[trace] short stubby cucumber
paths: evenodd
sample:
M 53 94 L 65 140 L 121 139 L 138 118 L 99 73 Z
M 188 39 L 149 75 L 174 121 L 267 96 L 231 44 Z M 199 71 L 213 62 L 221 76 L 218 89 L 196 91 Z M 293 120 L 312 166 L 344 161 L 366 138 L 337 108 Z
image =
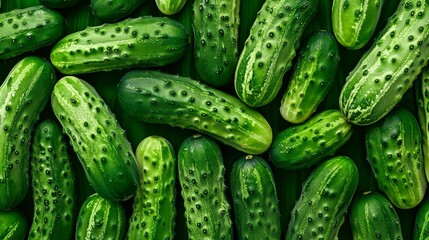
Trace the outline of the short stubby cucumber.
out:
M 4 13 L 0 13 L 0 60 L 14 57 L 26 52 L 29 52 L 50 45 L 54 43 L 66 33 L 66 24 L 64 18 L 60 13 L 41 5 L 21 9 L 17 9 Z
M 91 0 L 90 6 L 92 10 L 94 15 L 106 22 L 115 22 L 129 15 L 141 5 L 146 1 L 144 0 Z
M 5 240 L 24 240 L 27 235 L 28 229 L 28 221 L 25 215 L 22 211 L 17 209 L 14 209 L 9 211 L 0 211 L 0 239 Z
M 353 50 L 362 48 L 371 38 L 377 26 L 379 18 L 381 14 L 382 7 L 385 0 L 333 0 L 331 15 L 333 32 L 336 38 L 341 45 L 349 49 L 353 49 Z
M 29 173 L 30 147 L 31 135 L 35 124 L 38 120 L 39 116 L 46 106 L 49 100 L 50 93 L 56 81 L 55 69 L 49 62 L 42 58 L 34 56 L 22 58 L 11 70 L 3 83 L 0 87 L 0 187 L 0 210 L 6 210 L 11 209 L 20 203 L 26 195 L 29 189 Z
M 259 156 L 248 155 L 235 162 L 231 171 L 230 183 L 234 207 L 235 217 L 238 235 L 238 239 L 257 239 L 276 240 L 280 239 L 281 231 L 279 206 L 278 201 L 276 187 L 272 171 L 268 164 Z
M 258 14 L 249 34 L 244 47 L 240 55 L 235 74 L 234 84 L 236 92 L 240 99 L 250 106 L 256 107 L 265 105 L 271 102 L 278 93 L 281 87 L 284 75 L 292 66 L 292 61 L 296 54 L 296 50 L 299 46 L 303 32 L 308 24 L 315 14 L 317 9 L 317 0 L 266 0 Z
M 181 59 L 185 53 L 189 45 L 189 37 L 183 25 L 176 21 L 165 17 L 147 17 L 142 17 L 127 19 L 120 22 L 112 23 L 108 23 L 98 26 L 93 26 L 77 32 L 69 34 L 57 42 L 50 53 L 50 59 L 53 64 L 61 73 L 70 75 L 112 70 L 163 66 Z
M 79 3 L 84 0 L 39 0 L 42 4 L 50 8 L 65 8 L 70 7 Z
M 417 81 L 415 81 L 415 94 L 417 103 L 417 107 L 418 119 L 421 131 L 422 137 L 422 146 L 424 162 L 423 164 L 425 168 L 425 173 L 427 181 L 429 181 L 429 67 L 425 67 L 422 72 Z
M 115 116 L 93 87 L 83 80 L 73 76 L 65 76 L 58 81 L 55 86 L 51 96 L 51 104 L 55 115 L 63 127 L 63 132 L 68 135 L 70 142 L 80 161 L 84 169 L 90 184 L 99 195 L 113 201 L 122 201 L 131 198 L 134 194 L 137 188 L 140 176 L 137 164 L 133 150 L 129 142 L 126 137 L 125 132 L 119 124 Z
M 350 214 L 350 222 L 352 235 L 354 240 L 382 239 L 391 240 L 399 240 L 403 239 L 400 221 L 399 217 L 395 209 L 389 201 L 381 194 L 377 192 L 373 192 L 366 192 L 358 196 L 351 205 Z
M 369 125 L 379 120 L 384 116 L 401 100 L 404 93 L 410 88 L 422 69 L 427 64 L 429 57 L 429 2 L 418 0 L 401 0 L 398 8 L 394 14 L 390 17 L 386 26 L 380 33 L 372 46 L 362 57 L 355 67 L 346 78 L 346 82 L 341 91 L 339 102 L 340 108 L 350 122 L 360 125 Z
M 270 150 L 270 156 L 273 163 L 276 167 L 290 170 L 307 168 L 315 164 L 324 158 L 333 154 L 350 139 L 354 129 L 352 124 L 347 121 L 340 111 L 333 109 L 328 109 L 316 115 L 303 123 L 299 125 L 292 126 L 282 131 L 275 135 Z
M 240 0 L 195 0 L 193 4 L 193 11 L 192 18 L 194 38 L 195 68 L 198 74 L 200 80 L 212 86 L 219 87 L 224 86 L 233 81 L 234 75 L 238 60 L 238 38 L 239 18 Z
M 169 239 L 174 239 L 175 214 L 176 212 L 175 204 L 176 192 L 175 188 L 176 168 L 177 166 L 176 155 L 172 145 L 168 140 L 162 137 L 153 135 L 145 138 L 138 145 L 136 151 L 136 157 L 142 176 L 140 180 L 140 185 L 136 192 L 133 203 L 133 209 L 126 238 L 130 240 L 143 238 L 148 240 Z
M 429 202 L 428 200 L 424 200 L 421 205 L 420 204 L 416 212 L 414 227 L 413 239 L 416 240 L 424 240 L 429 239 Z
M 324 99 L 334 82 L 336 73 L 339 63 L 339 47 L 334 37 L 330 32 L 324 31 L 316 31 L 308 37 L 299 53 L 297 62 L 294 68 L 293 73 L 286 91 L 281 100 L 280 112 L 282 117 L 289 122 L 294 123 L 301 123 L 308 119 L 316 110 L 318 106 Z
M 126 221 L 125 209 L 121 202 L 116 202 L 108 200 L 95 193 L 87 198 L 80 208 L 75 231 L 75 240 L 88 240 L 123 239 L 125 235 Z
M 186 139 L 180 146 L 178 153 L 178 168 L 179 182 L 182 189 L 181 194 L 183 198 L 185 209 L 185 216 L 189 240 L 211 240 L 215 239 L 232 240 L 233 234 L 232 223 L 230 213 L 230 206 L 226 194 L 225 178 L 224 180 L 225 169 L 221 150 L 214 140 L 206 136 L 197 134 Z
M 313 170 L 302 186 L 303 188 L 300 196 L 291 212 L 291 219 L 289 223 L 286 235 L 286 239 L 338 239 L 338 232 L 345 220 L 345 216 L 352 199 L 357 186 L 359 177 L 358 170 L 353 160 L 345 156 L 337 156 L 322 163 Z
M 393 110 L 380 121 L 367 128 L 365 136 L 365 142 L 367 155 L 367 159 L 377 180 L 378 184 L 380 190 L 385 193 L 394 206 L 403 209 L 408 209 L 413 208 L 419 204 L 424 197 L 427 186 L 427 181 L 425 177 L 424 166 L 422 152 L 422 145 L 421 132 L 417 120 L 411 112 L 401 106 Z
M 182 9 L 185 4 L 187 0 L 155 0 L 157 7 L 163 14 L 168 15 L 173 15 L 177 13 Z
M 127 73 L 121 80 L 118 87 L 118 97 L 119 103 L 123 110 L 132 117 L 145 122 L 169 124 L 177 127 L 192 129 L 211 136 L 216 139 L 239 150 L 249 154 L 259 154 L 265 152 L 270 146 L 272 139 L 272 130 L 266 119 L 258 112 L 252 109 L 235 97 L 224 92 L 189 78 L 164 73 L 156 71 L 147 71 L 135 70 Z
M 30 230 L 29 239 L 39 240 L 72 239 L 74 231 L 77 206 L 75 188 L 75 180 L 70 158 L 67 152 L 67 146 L 61 130 L 61 126 L 56 121 L 48 119 L 38 124 L 34 133 L 31 152 L 30 171 L 32 185 L 34 208 L 33 221 Z

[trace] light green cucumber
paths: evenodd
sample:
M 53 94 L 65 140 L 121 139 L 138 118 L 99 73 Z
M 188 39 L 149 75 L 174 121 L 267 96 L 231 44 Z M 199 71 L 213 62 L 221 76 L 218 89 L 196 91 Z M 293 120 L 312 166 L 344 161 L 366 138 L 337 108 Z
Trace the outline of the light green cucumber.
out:
M 163 14 L 168 15 L 173 15 L 177 13 L 182 9 L 186 2 L 186 0 L 155 0 L 157 7 Z
M 115 22 L 119 20 L 128 16 L 142 4 L 146 1 L 144 0 L 91 0 L 90 6 L 95 16 L 106 22 Z
M 9 211 L 0 211 L 0 239 L 5 240 L 24 240 L 27 235 L 28 227 L 28 221 L 26 217 L 23 212 L 17 209 L 14 209 Z

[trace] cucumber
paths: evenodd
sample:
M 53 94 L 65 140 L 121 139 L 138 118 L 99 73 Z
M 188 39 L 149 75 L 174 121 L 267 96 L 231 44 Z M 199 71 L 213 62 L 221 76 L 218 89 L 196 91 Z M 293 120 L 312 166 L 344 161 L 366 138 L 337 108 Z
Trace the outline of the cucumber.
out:
M 58 71 L 64 74 L 69 75 L 134 68 L 137 67 L 160 67 L 176 61 L 182 58 L 188 48 L 189 42 L 189 37 L 183 25 L 176 21 L 165 17 L 139 17 L 124 20 L 120 22 L 112 23 L 108 23 L 98 26 L 89 27 L 81 31 L 69 34 L 57 42 L 50 53 L 50 57 L 51 61 Z
M 308 119 L 316 110 L 318 105 L 322 102 L 332 86 L 335 80 L 336 73 L 339 63 L 339 48 L 334 37 L 330 32 L 324 31 L 316 31 L 308 37 L 299 53 L 298 59 L 286 91 L 281 100 L 280 112 L 282 117 L 289 122 L 294 123 L 301 123 Z
M 249 154 L 258 154 L 267 150 L 272 140 L 272 131 L 269 124 L 261 114 L 247 106 L 238 99 L 222 91 L 188 78 L 154 71 L 147 71 L 135 70 L 127 73 L 121 80 L 118 87 L 118 99 L 120 105 L 125 112 L 135 119 L 146 122 L 168 124 L 183 128 L 192 129 L 211 136 L 227 145 Z
M 186 0 L 155 0 L 157 7 L 163 14 L 168 15 L 173 15 L 178 13 L 184 6 L 186 2 Z
M 417 120 L 411 112 L 402 107 L 398 107 L 390 112 L 385 118 L 367 128 L 365 136 L 365 142 L 367 155 L 367 159 L 370 164 L 380 190 L 385 193 L 394 206 L 403 209 L 411 209 L 418 205 L 424 197 L 427 186 L 423 164 L 421 132 Z
M 238 235 L 238 239 L 270 239 L 275 240 L 280 239 L 281 231 L 279 205 L 277 195 L 276 187 L 272 171 L 268 164 L 259 156 L 248 155 L 239 159 L 234 164 L 231 171 L 230 183 L 234 207 L 235 217 Z
M 75 5 L 79 3 L 84 0 L 39 0 L 41 3 L 47 7 L 52 8 L 66 8 Z
M 56 83 L 51 96 L 51 104 L 55 115 L 61 124 L 64 132 L 68 135 L 71 144 L 85 170 L 85 173 L 91 185 L 98 194 L 103 197 L 112 201 L 123 201 L 132 197 L 136 190 L 138 185 L 140 176 L 136 160 L 132 148 L 125 135 L 125 131 L 120 126 L 115 116 L 99 95 L 94 88 L 85 81 L 73 76 L 65 76 Z
M 291 216 L 286 235 L 286 239 L 338 239 L 338 232 L 345 220 L 345 216 L 357 186 L 359 177 L 358 170 L 353 160 L 346 156 L 337 156 L 322 163 L 313 170 L 302 186 L 302 193 L 292 209 Z
M 48 46 L 54 43 L 65 34 L 66 26 L 64 18 L 60 13 L 41 5 L 26 8 L 13 10 L 0 14 L 0 60 L 7 59 L 17 56 L 23 53 L 33 51 L 43 47 Z
M 403 95 L 412 85 L 424 66 L 428 64 L 429 54 L 429 3 L 426 1 L 414 0 L 402 0 L 393 16 L 389 18 L 388 22 L 384 29 L 382 30 L 372 46 L 362 57 L 355 67 L 346 78 L 346 82 L 341 91 L 339 100 L 340 108 L 350 122 L 359 125 L 368 125 L 374 123 L 379 120 L 389 112 L 401 100 Z
M 95 16 L 106 22 L 115 22 L 123 18 L 128 16 L 142 4 L 146 1 L 144 0 L 91 0 L 90 6 Z
M 422 138 L 423 162 L 425 169 L 425 173 L 427 181 L 429 181 L 429 121 L 429 67 L 425 67 L 422 72 L 419 78 L 416 82 L 415 90 L 415 94 L 417 103 L 417 109 L 419 125 L 421 130 Z
M 28 239 L 33 239 L 37 240 L 44 239 L 48 240 L 61 239 L 72 239 L 75 225 L 75 212 L 77 209 L 75 187 L 75 180 L 70 158 L 67 152 L 67 146 L 62 134 L 60 125 L 55 121 L 48 119 L 38 124 L 35 130 L 33 140 L 31 152 L 30 171 L 32 185 L 34 208 L 33 219 Z
M 178 153 L 178 164 L 179 182 L 182 189 L 181 192 L 184 202 L 185 210 L 185 216 L 189 240 L 233 239 L 233 234 L 232 223 L 230 213 L 230 206 L 226 194 L 226 187 L 224 183 L 224 176 L 225 170 L 221 150 L 214 140 L 206 136 L 197 134 L 186 139 L 180 146 Z
M 176 156 L 173 147 L 169 141 L 162 137 L 153 135 L 143 139 L 137 147 L 136 152 L 136 156 L 142 176 L 140 180 L 140 185 L 134 198 L 133 209 L 127 235 L 127 239 L 138 239 L 140 238 L 157 240 L 160 239 L 174 239 L 175 216 L 176 212 L 175 203 L 176 191 L 175 187 L 176 167 Z
M 425 240 L 429 238 L 429 202 L 428 200 L 424 200 L 421 205 L 420 204 L 416 212 L 415 219 L 413 237 L 414 240 Z
M 307 168 L 319 162 L 324 158 L 333 154 L 350 139 L 354 129 L 352 124 L 347 121 L 340 111 L 333 109 L 328 109 L 318 114 L 301 124 L 292 126 L 282 131 L 275 135 L 270 150 L 270 156 L 273 163 L 277 168 L 292 170 Z
M 234 84 L 236 93 L 241 100 L 250 106 L 255 107 L 266 105 L 272 101 L 279 91 L 282 84 L 284 74 L 290 69 L 303 33 L 306 27 L 315 14 L 317 9 L 317 0 L 267 0 L 258 13 L 249 34 L 239 58 L 235 74 Z
M 28 227 L 28 221 L 26 217 L 23 212 L 17 209 L 14 209 L 10 211 L 0 211 L 0 239 L 5 240 L 24 240 L 27 235 Z
M 75 240 L 88 240 L 123 239 L 125 235 L 126 219 L 124 207 L 121 202 L 115 202 L 106 199 L 95 193 L 88 197 L 81 207 L 78 215 L 75 233 Z
M 403 239 L 400 220 L 398 215 L 395 209 L 389 201 L 382 195 L 376 192 L 365 192 L 355 199 L 351 206 L 350 213 L 350 222 L 352 234 L 354 240 L 382 239 L 399 240 Z
M 239 18 L 240 0 L 213 0 L 209 1 L 203 0 L 195 0 L 193 4 L 193 11 L 192 18 L 194 38 L 195 68 L 200 80 L 212 86 L 217 87 L 225 86 L 230 83 L 233 79 L 238 60 L 238 38 Z
M 47 60 L 34 56 L 30 56 L 22 59 L 16 63 L 0 87 L 0 130 L 0 197 L 0 210 L 9 210 L 16 206 L 23 200 L 27 193 L 29 188 L 30 139 L 34 126 L 49 100 L 50 93 L 56 81 L 56 75 L 53 67 Z

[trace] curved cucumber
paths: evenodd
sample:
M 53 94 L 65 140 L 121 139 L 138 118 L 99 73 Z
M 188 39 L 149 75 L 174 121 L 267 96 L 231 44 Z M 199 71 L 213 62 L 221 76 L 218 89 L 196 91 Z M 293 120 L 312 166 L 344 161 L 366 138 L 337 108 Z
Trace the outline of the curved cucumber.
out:
M 0 239 L 5 240 L 24 240 L 27 234 L 28 228 L 28 222 L 26 216 L 19 210 L 16 209 L 8 211 L 0 211 Z
M 173 15 L 177 13 L 182 9 L 186 2 L 186 0 L 155 0 L 157 7 L 163 14 L 168 15 Z
M 129 15 L 141 5 L 146 1 L 144 0 L 91 0 L 90 6 L 95 16 L 96 16 L 104 21 L 109 22 L 114 22 L 125 17 Z
M 425 240 L 429 238 L 429 202 L 428 200 L 424 200 L 424 201 L 418 208 L 416 215 L 414 227 L 413 239 L 416 240 Z
M 84 0 L 39 0 L 41 3 L 47 7 L 52 8 L 66 8 L 75 5 L 79 3 Z
M 419 79 L 416 81 L 415 94 L 417 102 L 417 109 L 419 125 L 421 130 L 422 138 L 423 162 L 425 169 L 425 173 L 427 181 L 429 181 L 429 67 L 425 67 L 422 72 Z

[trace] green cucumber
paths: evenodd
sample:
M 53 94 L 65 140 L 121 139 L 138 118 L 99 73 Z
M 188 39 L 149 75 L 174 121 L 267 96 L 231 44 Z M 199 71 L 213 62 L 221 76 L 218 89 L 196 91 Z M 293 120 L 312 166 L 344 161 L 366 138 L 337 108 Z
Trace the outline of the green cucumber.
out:
M 91 0 L 90 5 L 94 15 L 106 22 L 115 22 L 123 18 L 128 16 L 142 4 L 146 1 L 144 0 Z
M 120 126 L 115 116 L 99 95 L 94 88 L 85 81 L 73 76 L 65 76 L 56 83 L 51 96 L 51 104 L 55 115 L 63 127 L 63 131 L 68 135 L 71 144 L 85 170 L 85 173 L 91 185 L 98 194 L 103 197 L 113 201 L 122 201 L 131 198 L 135 192 L 137 188 L 140 176 L 135 156 L 130 144 L 125 135 L 125 131 Z
M 416 240 L 424 240 L 429 239 L 429 202 L 428 200 L 424 200 L 421 205 L 420 204 L 416 212 L 415 219 L 414 228 L 413 239 Z
M 1 118 L 0 123 L 0 191 L 0 210 L 6 210 L 11 209 L 19 204 L 25 197 L 29 189 L 29 176 L 30 142 L 31 136 L 34 126 L 49 100 L 50 93 L 56 81 L 55 71 L 52 65 L 44 59 L 34 56 L 30 56 L 22 59 L 17 63 L 9 73 L 6 79 L 0 87 L 0 114 Z
M 222 142 L 248 154 L 258 154 L 267 150 L 272 140 L 272 130 L 265 118 L 258 112 L 250 108 L 233 96 L 209 86 L 188 78 L 154 71 L 145 71 L 135 70 L 127 73 L 121 80 L 118 87 L 118 97 L 119 103 L 123 110 L 135 119 L 146 122 L 167 124 L 184 128 L 192 129 L 209 135 Z
M 175 203 L 176 192 L 175 188 L 176 166 L 177 161 L 173 147 L 167 139 L 159 136 L 150 136 L 143 139 L 137 147 L 136 152 L 136 156 L 139 167 L 142 174 L 139 187 L 134 198 L 133 207 L 133 211 L 131 216 L 127 235 L 127 239 L 131 240 L 140 238 L 156 240 L 161 239 L 174 239 L 175 216 L 176 212 Z
M 47 7 L 52 8 L 66 8 L 75 5 L 79 3 L 84 0 L 39 0 L 41 3 Z
M 318 31 L 311 34 L 305 42 L 299 53 L 298 59 L 286 91 L 281 100 L 280 112 L 282 117 L 289 122 L 294 123 L 301 123 L 308 119 L 316 110 L 318 105 L 322 102 L 335 81 L 335 76 L 339 63 L 339 48 L 333 35 L 326 31 Z
M 281 231 L 279 205 L 277 195 L 276 187 L 272 171 L 268 164 L 262 158 L 257 156 L 247 155 L 234 163 L 231 172 L 230 183 L 234 207 L 235 217 L 238 235 L 238 239 L 270 239 L 275 240 L 280 239 Z
M 213 0 L 209 1 L 203 0 L 195 0 L 193 4 L 193 11 L 192 18 L 194 37 L 195 67 L 200 80 L 212 86 L 218 87 L 228 85 L 233 79 L 238 60 L 238 39 L 239 17 L 240 0 Z
M 57 42 L 50 53 L 50 59 L 53 64 L 61 73 L 70 75 L 122 69 L 126 69 L 138 67 L 160 67 L 176 61 L 182 58 L 188 48 L 189 42 L 189 37 L 183 25 L 176 21 L 165 17 L 139 17 L 124 20 L 120 22 L 104 24 L 99 26 L 93 26 L 77 32 L 69 34 Z
M 5 240 L 24 240 L 27 235 L 28 227 L 28 221 L 26 217 L 23 212 L 17 209 L 14 209 L 10 211 L 0 211 L 0 239 Z
M 266 0 L 258 14 L 255 21 L 251 28 L 249 36 L 241 53 L 239 59 L 235 74 L 234 84 L 236 92 L 240 99 L 250 106 L 256 107 L 265 105 L 271 102 L 280 90 L 285 73 L 290 69 L 303 33 L 306 27 L 315 14 L 317 9 L 317 0 Z
M 188 232 L 188 240 L 208 240 L 215 239 L 232 240 L 233 236 L 232 223 L 230 213 L 230 205 L 226 196 L 226 188 L 224 178 L 225 168 L 223 164 L 223 160 L 221 150 L 215 141 L 208 137 L 199 134 L 187 138 L 180 146 L 178 153 L 178 168 L 179 182 L 182 189 L 181 194 L 184 200 L 185 212 L 185 216 Z
M 29 235 L 29 239 L 41 240 L 42 239 L 50 240 L 59 239 L 72 239 L 74 231 L 76 204 L 75 181 L 74 174 L 69 156 L 67 152 L 67 146 L 62 134 L 60 125 L 55 121 L 48 119 L 38 124 L 34 133 L 32 147 L 31 151 L 32 155 L 30 163 L 30 171 L 32 184 L 34 208 L 34 213 Z
M 178 13 L 184 6 L 186 2 L 186 0 L 155 0 L 157 7 L 163 14 L 168 15 L 173 15 Z
M 393 110 L 380 121 L 368 127 L 366 131 L 365 140 L 367 159 L 371 166 L 374 175 L 378 183 L 379 189 L 386 194 L 394 206 L 403 209 L 411 209 L 418 205 L 424 197 L 427 186 L 427 181 L 425 177 L 422 152 L 422 143 L 421 132 L 417 120 L 411 112 L 402 107 L 399 107 Z
M 415 89 L 415 93 L 417 104 L 417 109 L 419 125 L 421 130 L 422 137 L 423 163 L 425 169 L 425 173 L 427 181 L 429 181 L 429 67 L 425 67 L 422 72 L 419 78 L 416 82 Z
M 313 170 L 310 175 L 303 184 L 302 192 L 291 213 L 291 217 L 286 234 L 286 239 L 338 239 L 338 232 L 345 220 L 345 216 L 357 186 L 359 177 L 358 170 L 353 160 L 345 156 L 337 156 L 322 163 Z
M 379 120 L 389 112 L 401 100 L 403 95 L 412 85 L 424 66 L 428 64 L 429 54 L 429 2 L 418 0 L 401 0 L 398 8 L 379 35 L 372 46 L 362 57 L 355 67 L 346 78 L 346 82 L 341 91 L 339 102 L 341 110 L 349 121 L 355 124 L 362 125 L 368 125 L 374 123 Z
M 290 170 L 307 168 L 315 164 L 324 158 L 333 154 L 350 139 L 353 132 L 353 125 L 346 120 L 342 113 L 335 109 L 328 109 L 318 114 L 301 124 L 292 126 L 282 131 L 275 135 L 271 146 L 270 153 L 271 160 L 276 167 Z

